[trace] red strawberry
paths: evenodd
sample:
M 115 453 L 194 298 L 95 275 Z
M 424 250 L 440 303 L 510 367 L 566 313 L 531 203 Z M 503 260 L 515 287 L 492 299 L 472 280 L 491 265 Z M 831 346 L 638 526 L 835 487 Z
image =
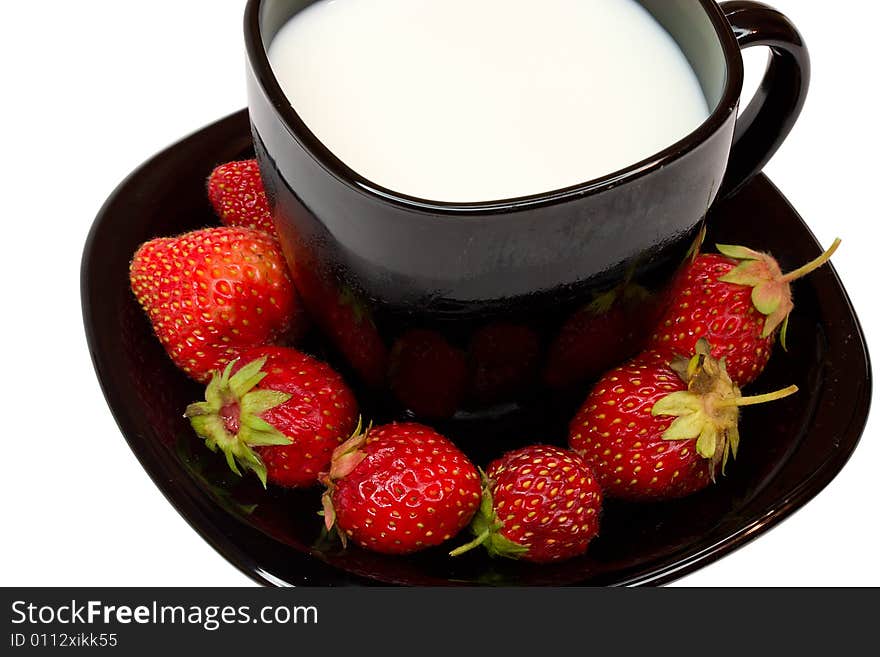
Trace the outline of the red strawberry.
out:
M 683 271 L 674 288 L 669 308 L 650 340 L 647 349 L 658 350 L 671 355 L 692 353 L 698 340 L 705 337 L 712 346 L 714 358 L 725 358 L 731 378 L 738 386 L 747 386 L 763 372 L 770 357 L 777 331 L 784 348 L 789 316 L 793 307 L 791 283 L 827 263 L 841 242 L 837 239 L 827 253 L 805 266 L 784 276 L 775 258 L 769 255 L 737 246 L 717 245 L 722 254 L 702 254 L 695 258 Z
M 336 450 L 330 470 L 322 479 L 329 486 L 323 498 L 325 522 L 328 531 L 335 527 L 344 543 L 347 539 L 373 551 L 391 554 L 407 554 L 440 544 L 458 533 L 471 521 L 480 501 L 480 479 L 476 469 L 462 452 L 450 441 L 428 427 L 412 423 L 400 423 L 374 428 L 353 437 Z
M 647 353 L 609 372 L 601 378 L 569 426 L 569 445 L 591 464 L 604 491 L 610 497 L 649 501 L 683 497 L 705 488 L 725 466 L 730 455 L 736 456 L 739 443 L 739 407 L 783 398 L 797 391 L 795 386 L 760 397 L 744 398 L 727 373 L 724 364 L 708 355 L 710 348 L 706 341 L 699 341 L 696 355 L 689 361 L 671 362 L 660 353 Z
M 599 485 L 587 463 L 576 453 L 551 446 L 537 445 L 510 452 L 490 465 L 485 477 L 481 506 L 471 526 L 477 539 L 451 552 L 452 556 L 457 556 L 479 545 L 484 545 L 492 556 L 501 556 L 543 563 L 571 558 L 584 553 L 590 542 L 598 533 L 602 496 Z
M 287 487 L 304 487 L 316 485 L 319 474 L 329 466 L 333 450 L 354 431 L 357 412 L 357 401 L 340 376 L 327 365 L 293 349 L 280 347 L 264 347 L 245 351 L 239 361 L 229 364 L 222 373 L 216 372 L 206 390 L 206 401 L 192 404 L 187 408 L 186 415 L 194 428 L 212 451 L 221 450 L 234 473 L 240 474 L 239 467 L 255 472 L 265 486 L 267 482 Z
M 176 365 L 193 378 L 203 382 L 248 348 L 296 338 L 303 331 L 304 321 L 299 298 L 289 278 L 284 260 L 276 240 L 262 232 L 235 227 L 203 229 L 174 238 L 155 239 L 141 246 L 135 255 L 130 267 L 130 283 L 135 296 L 148 315 L 157 335 Z
M 351 291 L 346 289 L 327 301 L 323 306 L 328 309 L 323 315 L 326 319 L 325 325 L 334 344 L 365 382 L 376 389 L 385 383 L 388 358 L 388 350 L 377 329 L 369 310 Z
M 468 373 L 466 356 L 463 351 L 452 346 L 440 334 L 429 330 L 417 329 L 408 332 L 396 341 L 391 354 L 390 377 L 391 388 L 399 402 L 418 416 L 439 419 L 451 417 L 458 409 L 466 391 Z
M 648 291 L 637 285 L 626 283 L 596 298 L 593 302 L 573 314 L 563 325 L 558 336 L 550 346 L 544 378 L 546 384 L 554 388 L 567 388 L 593 379 L 614 365 L 638 353 L 646 340 L 644 327 L 654 325 L 664 308 L 661 297 L 651 297 Z
M 263 231 L 275 236 L 275 231 L 272 213 L 264 188 L 259 167 L 255 159 L 227 163 L 219 166 L 213 171 L 208 180 L 208 196 L 223 225 L 246 227 Z
M 321 275 L 319 267 L 312 265 L 300 257 L 292 257 L 291 261 L 293 277 L 309 313 L 324 335 L 354 369 L 361 379 L 374 389 L 385 385 L 388 365 L 388 350 L 377 329 L 367 306 L 347 288 L 340 290 L 330 277 Z M 288 241 L 286 249 L 290 253 L 296 253 Z M 282 233 L 282 242 L 287 239 L 286 233 Z
M 532 381 L 538 368 L 541 355 L 541 344 L 538 336 L 532 329 L 521 325 L 499 323 L 489 325 L 477 331 L 471 338 L 468 350 L 472 373 L 469 388 L 470 397 L 479 404 L 490 404 L 512 398 L 521 393 Z

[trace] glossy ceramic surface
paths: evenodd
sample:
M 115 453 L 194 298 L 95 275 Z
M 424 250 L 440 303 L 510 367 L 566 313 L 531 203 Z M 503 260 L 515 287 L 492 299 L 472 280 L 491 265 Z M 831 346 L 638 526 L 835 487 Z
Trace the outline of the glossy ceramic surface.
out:
M 714 112 L 697 131 L 653 157 L 598 180 L 541 195 L 493 202 L 460 204 L 413 198 L 378 186 L 348 168 L 320 143 L 285 98 L 267 60 L 266 47 L 286 20 L 311 2 L 302 0 L 250 0 L 245 19 L 250 113 L 257 155 L 276 216 L 276 225 L 296 283 L 311 314 L 355 375 L 390 403 L 432 419 L 496 416 L 530 405 L 550 390 L 568 389 L 637 351 L 663 305 L 666 287 L 687 253 L 713 200 L 748 180 L 776 150 L 800 112 L 809 81 L 809 59 L 799 34 L 785 17 L 755 2 L 737 2 L 721 7 L 708 0 L 680 2 L 643 1 L 643 5 L 675 36 L 695 70 Z M 755 44 L 772 45 L 771 66 L 761 92 L 737 125 L 743 74 L 740 48 Z M 439 385 L 451 399 L 442 409 L 431 408 L 432 388 L 418 398 L 408 380 L 396 382 L 396 371 L 429 369 L 432 358 L 462 364 Z M 559 364 L 573 361 L 565 346 L 572 333 L 608 358 L 577 367 L 580 378 Z M 525 351 L 534 353 L 521 373 L 487 370 L 485 362 L 502 363 Z M 499 333 L 519 335 L 517 342 L 491 346 L 489 357 L 481 358 L 473 344 Z M 583 322 L 582 309 L 609 292 L 617 302 Z M 435 350 L 426 356 L 413 344 L 412 331 Z M 503 383 L 487 390 L 474 383 L 475 377 Z
M 171 365 L 127 287 L 128 259 L 143 241 L 217 223 L 205 195 L 204 180 L 215 165 L 251 154 L 248 115 L 242 111 L 199 132 L 150 160 L 119 186 L 98 215 L 85 248 L 82 271 L 82 301 L 87 338 L 99 380 L 124 437 L 163 495 L 220 554 L 258 582 L 275 585 L 405 584 L 414 585 L 485 584 L 512 585 L 626 585 L 664 583 L 706 565 L 762 534 L 814 497 L 840 471 L 857 445 L 870 407 L 870 364 L 859 323 L 834 269 L 828 266 L 795 285 L 796 308 L 789 332 L 789 353 L 777 350 L 765 375 L 750 389 L 757 393 L 797 383 L 802 392 L 782 402 L 744 411 L 741 454 L 719 486 L 676 503 L 640 506 L 609 502 L 604 509 L 601 532 L 585 557 L 546 567 L 490 559 L 478 552 L 451 561 L 443 548 L 406 558 L 382 557 L 354 548 L 345 551 L 320 537 L 319 491 L 268 491 L 230 474 L 222 458 L 207 451 L 195 438 L 181 414 L 187 403 L 200 397 L 202 391 Z M 717 205 L 709 216 L 710 241 L 750 244 L 771 250 L 788 270 L 815 257 L 822 251 L 803 222 L 770 181 L 760 175 L 733 197 Z M 515 422 L 485 419 L 471 424 L 436 425 L 455 439 L 481 466 L 510 448 L 534 441 L 565 443 L 565 426 L 578 400 L 576 394 L 535 408 Z M 380 423 L 398 417 L 362 387 L 356 389 L 365 415 Z M 309 350 L 341 364 L 320 333 L 310 336 Z

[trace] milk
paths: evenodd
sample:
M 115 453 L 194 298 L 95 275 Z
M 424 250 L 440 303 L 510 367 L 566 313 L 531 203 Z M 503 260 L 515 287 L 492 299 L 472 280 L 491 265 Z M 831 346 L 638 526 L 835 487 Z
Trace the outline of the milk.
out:
M 543 193 L 597 179 L 652 156 L 692 132 L 708 117 L 709 109 L 695 74 L 674 39 L 634 0 L 321 0 L 293 17 L 276 36 L 269 49 L 270 64 L 287 98 L 312 132 L 343 162 L 367 179 L 396 192 L 435 201 L 482 202 Z

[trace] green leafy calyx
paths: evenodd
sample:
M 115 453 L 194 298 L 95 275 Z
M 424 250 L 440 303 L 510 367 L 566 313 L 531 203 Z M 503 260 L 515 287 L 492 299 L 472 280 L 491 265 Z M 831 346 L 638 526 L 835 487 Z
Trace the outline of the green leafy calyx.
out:
M 807 275 L 827 263 L 840 245 L 840 240 L 836 239 L 830 248 L 815 260 L 800 268 L 787 274 L 783 274 L 776 260 L 768 253 L 762 253 L 740 246 L 718 244 L 717 248 L 720 253 L 741 262 L 734 270 L 719 279 L 721 282 L 752 287 L 752 301 L 756 309 L 766 317 L 761 337 L 768 337 L 780 328 L 780 339 L 784 348 L 787 331 L 787 321 L 794 307 L 791 288 L 792 282 Z
M 696 451 L 702 457 L 708 460 L 710 476 L 714 480 L 719 464 L 723 473 L 730 456 L 736 457 L 739 447 L 740 437 L 738 425 L 740 407 L 782 399 L 798 391 L 796 386 L 765 395 L 745 398 L 727 373 L 724 361 L 712 358 L 710 354 L 711 348 L 705 340 L 700 340 L 694 357 L 684 366 L 677 364 L 675 369 L 688 384 L 688 390 L 671 393 L 656 403 L 651 411 L 654 416 L 672 416 L 676 418 L 662 436 L 664 440 L 696 440 Z
M 320 513 L 324 519 L 325 527 L 328 533 L 332 532 L 336 523 L 336 513 L 333 503 L 333 494 L 338 480 L 342 479 L 352 472 L 366 457 L 366 453 L 361 448 L 366 444 L 372 424 L 363 427 L 363 418 L 359 417 L 357 425 L 351 437 L 337 447 L 333 452 L 329 471 L 320 474 L 318 479 L 326 488 L 322 496 L 322 509 Z M 344 547 L 347 545 L 347 536 L 336 526 L 336 532 Z
M 264 413 L 288 401 L 292 395 L 278 391 L 256 388 L 266 375 L 263 369 L 267 361 L 265 357 L 246 364 L 233 375 L 232 371 L 237 361 L 230 363 L 223 372 L 215 372 L 206 390 L 205 401 L 191 404 L 186 410 L 185 415 L 198 435 L 204 439 L 208 448 L 215 452 L 219 449 L 225 456 L 231 470 L 241 477 L 241 469 L 254 472 L 265 488 L 266 483 L 266 466 L 258 454 L 254 451 L 253 447 L 287 445 L 293 441 L 263 419 Z

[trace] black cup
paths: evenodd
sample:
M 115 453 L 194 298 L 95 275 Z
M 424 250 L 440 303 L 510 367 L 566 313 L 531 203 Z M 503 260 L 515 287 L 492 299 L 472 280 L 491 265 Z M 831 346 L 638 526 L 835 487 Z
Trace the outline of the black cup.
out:
M 308 129 L 284 95 L 270 67 L 266 50 L 287 19 L 311 4 L 309 0 L 249 0 L 245 25 L 248 58 L 249 108 L 258 159 L 274 210 L 276 226 L 296 283 L 313 318 L 355 376 L 378 393 L 418 416 L 435 419 L 497 413 L 582 386 L 607 368 L 640 350 L 665 306 L 665 291 L 697 239 L 712 202 L 734 193 L 764 166 L 791 130 L 805 100 L 810 76 L 809 56 L 799 33 L 783 15 L 754 1 L 717 4 L 709 0 L 640 0 L 642 4 L 676 40 L 697 74 L 713 113 L 695 132 L 655 156 L 597 180 L 545 194 L 486 203 L 444 203 L 410 197 L 371 183 L 340 161 Z M 743 78 L 742 47 L 768 45 L 772 56 L 759 92 L 737 121 Z

